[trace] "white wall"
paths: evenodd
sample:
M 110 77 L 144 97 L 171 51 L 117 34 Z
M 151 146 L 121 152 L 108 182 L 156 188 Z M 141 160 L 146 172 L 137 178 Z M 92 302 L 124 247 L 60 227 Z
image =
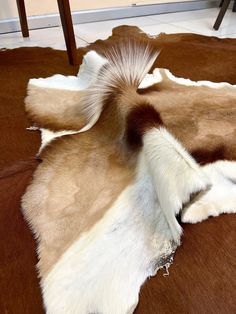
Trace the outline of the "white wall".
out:
M 71 11 L 76 11 L 89 9 L 93 9 L 111 7 L 131 5 L 135 1 L 129 0 L 70 0 Z M 27 13 L 27 16 L 40 15 L 49 14 L 58 12 L 57 0 L 25 0 L 25 4 Z M 16 4 L 16 0 L 0 0 L 0 20 L 14 18 L 18 17 L 17 7 Z
M 89 9 L 93 9 L 113 7 L 126 6 L 130 6 L 135 3 L 139 5 L 159 3 L 164 3 L 190 1 L 194 0 L 70 0 L 71 11 L 76 11 Z M 25 4 L 26 8 L 27 16 L 42 15 L 54 13 L 58 13 L 57 0 L 25 0 Z M 17 7 L 16 4 L 16 0 L 0 0 L 0 20 L 12 19 L 18 17 Z

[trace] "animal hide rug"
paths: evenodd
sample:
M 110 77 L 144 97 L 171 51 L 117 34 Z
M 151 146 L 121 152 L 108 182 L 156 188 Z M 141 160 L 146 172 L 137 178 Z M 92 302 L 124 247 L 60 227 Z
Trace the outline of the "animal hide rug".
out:
M 128 41 L 98 55 L 94 50 L 86 54 L 77 77 L 57 75 L 44 79 L 30 79 L 28 86 L 28 95 L 26 99 L 26 110 L 35 127 L 42 131 L 42 145 L 39 151 L 39 157 L 42 161 L 35 172 L 34 177 L 22 200 L 23 212 L 38 242 L 38 268 L 45 308 L 48 314 L 126 314 L 133 312 L 138 303 L 140 287 L 148 277 L 154 276 L 160 268 L 168 269 L 173 260 L 173 255 L 180 242 L 182 229 L 176 217 L 179 213 L 182 222 L 196 223 L 221 213 L 233 213 L 236 209 L 236 155 L 235 141 L 236 109 L 236 87 L 227 83 L 216 83 L 205 81 L 196 82 L 176 77 L 167 69 L 154 69 L 152 73 L 148 73 L 158 55 L 156 51 L 141 42 Z

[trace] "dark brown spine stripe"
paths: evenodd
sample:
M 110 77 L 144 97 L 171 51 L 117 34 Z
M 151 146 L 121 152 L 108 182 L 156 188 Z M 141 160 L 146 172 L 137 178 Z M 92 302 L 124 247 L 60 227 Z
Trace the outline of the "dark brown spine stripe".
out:
M 129 146 L 133 149 L 137 149 L 141 148 L 142 144 L 142 137 L 145 132 L 151 128 L 155 127 L 158 128 L 163 125 L 162 119 L 161 118 L 159 112 L 156 111 L 153 106 L 147 103 L 144 103 L 139 105 L 130 111 L 130 112 L 127 117 L 126 124 L 126 140 Z
M 195 159 L 198 164 L 205 165 L 209 163 L 215 162 L 219 160 L 224 160 L 226 159 L 231 160 L 230 155 L 228 157 L 225 147 L 222 145 L 217 146 L 219 147 L 209 149 L 207 148 L 204 149 L 202 148 L 197 149 L 191 152 L 192 157 Z

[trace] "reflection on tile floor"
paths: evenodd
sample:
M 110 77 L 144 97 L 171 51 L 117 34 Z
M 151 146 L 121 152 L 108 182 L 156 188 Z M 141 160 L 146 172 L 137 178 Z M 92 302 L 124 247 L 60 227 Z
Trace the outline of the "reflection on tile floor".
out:
M 185 33 L 190 32 L 210 36 L 236 38 L 236 13 L 234 13 L 230 10 L 227 11 L 221 26 L 218 31 L 213 30 L 213 25 L 218 14 L 219 8 L 182 12 L 165 14 L 153 15 L 142 17 L 122 19 L 112 20 L 93 23 L 80 24 L 74 25 L 77 45 L 79 47 L 85 46 L 89 43 L 93 42 L 98 39 L 105 39 L 112 34 L 112 28 L 122 25 L 132 25 L 137 26 L 143 31 L 152 35 L 156 35 L 162 32 L 167 33 Z M 0 48 L 13 48 L 25 46 L 32 46 L 51 47 L 57 49 L 65 49 L 64 39 L 62 29 L 61 27 L 56 27 L 50 28 L 30 31 L 30 38 L 23 38 L 20 32 L 6 34 L 0 35 Z

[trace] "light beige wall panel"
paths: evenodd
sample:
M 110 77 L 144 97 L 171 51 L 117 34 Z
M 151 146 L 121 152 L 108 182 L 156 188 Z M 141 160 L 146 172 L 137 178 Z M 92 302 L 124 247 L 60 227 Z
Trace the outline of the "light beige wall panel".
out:
M 155 0 L 139 0 L 135 1 L 136 5 L 148 5 L 162 3 L 169 3 L 180 2 L 195 1 L 193 0 L 157 0 L 159 1 Z
M 126 6 L 130 5 L 135 1 L 129 0 L 70 0 L 71 11 L 74 11 L 90 9 L 106 8 L 111 7 Z M 57 0 L 25 0 L 26 11 L 28 16 L 39 15 L 49 14 L 58 12 Z M 0 19 L 9 19 L 13 18 L 18 17 L 17 7 L 16 4 L 16 0 L 0 0 Z

